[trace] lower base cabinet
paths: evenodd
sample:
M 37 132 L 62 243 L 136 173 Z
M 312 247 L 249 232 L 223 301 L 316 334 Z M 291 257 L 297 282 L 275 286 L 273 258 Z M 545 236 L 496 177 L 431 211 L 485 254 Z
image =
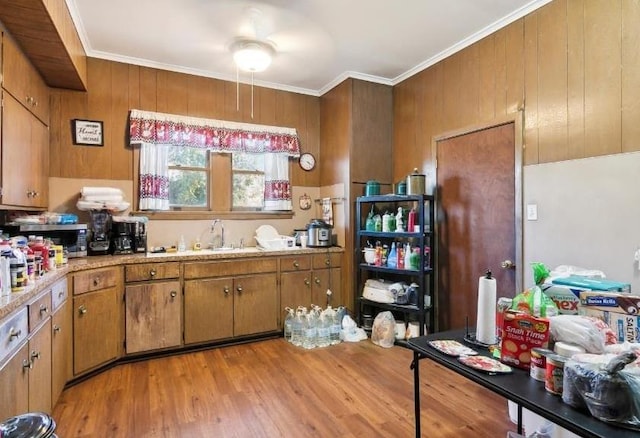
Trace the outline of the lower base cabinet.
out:
M 180 346 L 182 342 L 181 318 L 182 312 L 182 300 L 179 281 L 158 281 L 125 286 L 125 325 L 126 353 L 129 354 Z
M 28 343 L 29 349 L 29 357 L 30 363 L 28 371 L 29 387 L 29 411 L 34 412 L 43 412 L 50 413 L 52 409 L 52 396 L 51 392 L 52 372 L 52 334 L 51 330 L 52 326 L 50 317 L 46 322 L 31 336 Z
M 29 375 L 28 371 L 29 361 L 29 349 L 26 342 L 0 369 L 0 421 L 9 417 L 24 413 L 29 411 Z

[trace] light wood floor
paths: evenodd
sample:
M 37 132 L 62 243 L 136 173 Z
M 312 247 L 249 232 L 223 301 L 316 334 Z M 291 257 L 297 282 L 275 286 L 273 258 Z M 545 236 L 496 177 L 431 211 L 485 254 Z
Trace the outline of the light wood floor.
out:
M 291 345 L 281 338 L 121 365 L 65 390 L 53 413 L 58 426 L 56 432 L 61 438 L 84 437 L 395 437 L 415 437 L 413 410 L 413 376 L 409 366 L 413 354 L 402 346 L 385 349 L 366 341 L 354 344 L 345 343 L 321 349 L 305 350 Z M 432 438 L 503 438 L 508 430 L 515 429 L 508 419 L 506 400 L 428 360 L 421 362 L 422 436 Z

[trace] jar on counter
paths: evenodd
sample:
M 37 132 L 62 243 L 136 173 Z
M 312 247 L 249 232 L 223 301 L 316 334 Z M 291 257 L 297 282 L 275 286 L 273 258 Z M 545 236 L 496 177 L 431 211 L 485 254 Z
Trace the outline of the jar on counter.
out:
M 27 281 L 27 277 L 26 262 L 21 258 L 15 257 L 10 258 L 10 265 L 11 287 L 12 292 L 19 292 L 24 290 L 26 286 Z

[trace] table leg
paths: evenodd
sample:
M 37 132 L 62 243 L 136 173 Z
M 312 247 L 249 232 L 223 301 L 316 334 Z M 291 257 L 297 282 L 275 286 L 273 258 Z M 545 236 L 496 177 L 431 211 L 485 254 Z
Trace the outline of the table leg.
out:
M 523 431 L 522 412 L 522 405 L 518 404 L 517 404 L 517 433 L 521 435 L 522 435 Z
M 410 368 L 412 368 L 414 373 L 414 398 L 415 422 L 416 438 L 421 438 L 420 412 L 420 396 L 419 373 L 419 366 L 420 354 L 414 350 L 413 355 L 413 361 L 411 364 Z

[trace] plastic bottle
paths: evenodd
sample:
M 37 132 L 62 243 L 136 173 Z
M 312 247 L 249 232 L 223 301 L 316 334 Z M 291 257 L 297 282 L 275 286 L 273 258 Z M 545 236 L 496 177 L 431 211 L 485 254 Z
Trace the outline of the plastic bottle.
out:
M 419 270 L 420 268 L 420 248 L 418 247 L 414 247 L 410 257 L 410 269 L 415 270 Z
M 415 228 L 417 216 L 415 209 L 412 208 L 409 213 L 408 215 L 407 226 L 407 232 L 415 232 Z
M 409 243 L 407 243 L 405 248 L 404 255 L 404 269 L 411 269 L 411 252 L 412 254 L 411 248 Z
M 331 319 L 325 312 L 321 312 L 319 316 L 316 321 L 317 326 L 316 327 L 317 336 L 316 345 L 318 347 L 326 347 L 330 345 L 330 331 L 332 323 Z
M 396 243 L 392 242 L 391 248 L 389 254 L 387 258 L 387 267 L 395 269 L 396 267 L 397 269 L 397 254 Z
M 295 317 L 292 322 L 292 330 L 291 343 L 296 346 L 302 346 L 302 342 L 304 335 L 304 330 L 305 318 L 301 308 L 298 308 Z
M 402 245 L 398 245 L 397 252 L 397 269 L 404 269 L 405 267 L 404 260 L 405 262 L 405 250 L 406 248 Z
M 11 255 L 10 262 L 11 292 L 19 292 L 24 290 L 26 286 L 27 280 L 26 257 L 20 250 L 14 250 Z
M 386 211 L 383 215 L 382 220 L 382 232 L 389 232 L 391 231 L 390 226 L 391 225 L 390 222 L 391 215 L 387 212 Z
M 181 235 L 178 245 L 178 252 L 182 252 L 186 251 L 186 245 L 184 237 L 184 235 Z
M 36 236 L 33 244 L 31 247 L 36 257 L 36 264 L 37 262 L 37 256 L 40 255 L 41 259 L 41 264 L 39 273 L 42 277 L 49 268 L 49 249 L 45 244 L 43 236 Z
M 335 310 L 328 306 L 327 311 L 329 316 L 331 320 L 330 333 L 330 344 L 335 345 L 340 343 L 341 322 L 339 313 Z
M 304 334 L 302 342 L 302 347 L 306 349 L 312 349 L 316 347 L 317 330 L 316 325 L 316 321 L 313 310 L 307 314 L 306 320 L 304 326 Z
M 293 309 L 286 307 L 285 310 L 287 314 L 284 321 L 284 337 L 288 342 L 292 342 L 292 337 L 293 321 L 295 317 Z

